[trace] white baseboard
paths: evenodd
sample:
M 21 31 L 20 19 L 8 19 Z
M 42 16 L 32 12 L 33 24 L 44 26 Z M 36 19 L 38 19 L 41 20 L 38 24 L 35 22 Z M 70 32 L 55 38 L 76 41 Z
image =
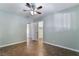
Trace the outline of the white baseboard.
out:
M 55 46 L 66 49 L 71 50 L 77 52 L 79 52 L 79 50 L 74 49 L 67 47 L 66 47 L 59 45 L 53 44 L 48 42 L 44 42 L 44 43 Z
M 55 46 L 62 48 L 64 48 L 70 50 L 77 52 L 79 52 L 79 50 L 74 49 L 66 47 L 59 45 L 53 44 L 48 42 L 44 42 L 44 43 Z M 0 48 L 2 48 L 8 46 L 17 44 L 22 43 L 27 41 L 25 39 L 24 41 L 16 42 L 4 45 L 0 46 Z
M 4 45 L 0 46 L 0 48 L 6 47 L 12 45 L 18 44 L 21 43 L 26 42 L 26 40 L 23 41 L 15 42 Z

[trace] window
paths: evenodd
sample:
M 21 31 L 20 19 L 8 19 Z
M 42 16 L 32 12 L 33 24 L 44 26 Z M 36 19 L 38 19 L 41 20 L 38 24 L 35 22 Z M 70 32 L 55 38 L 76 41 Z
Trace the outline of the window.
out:
M 54 15 L 54 30 L 59 31 L 65 31 L 70 30 L 71 22 L 71 13 L 58 13 Z

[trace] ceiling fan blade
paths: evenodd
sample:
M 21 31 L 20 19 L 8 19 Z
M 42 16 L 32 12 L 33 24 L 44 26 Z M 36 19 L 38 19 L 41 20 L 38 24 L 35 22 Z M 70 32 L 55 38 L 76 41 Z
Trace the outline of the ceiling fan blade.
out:
M 25 11 L 33 11 L 31 10 L 22 10 Z
M 42 14 L 41 12 L 37 12 L 35 13 Z
M 43 6 L 39 6 L 38 8 L 37 6 L 37 9 L 41 9 L 42 7 Z
M 30 8 L 31 8 L 31 7 L 30 3 L 26 3 L 26 6 Z
M 22 11 L 26 11 L 28 10 L 24 10 Z
M 32 9 L 35 10 L 35 4 L 32 4 Z

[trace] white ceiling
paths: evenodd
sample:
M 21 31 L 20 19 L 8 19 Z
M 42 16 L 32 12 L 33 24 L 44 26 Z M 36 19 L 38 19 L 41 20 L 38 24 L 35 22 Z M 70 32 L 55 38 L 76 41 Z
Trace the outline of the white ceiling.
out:
M 74 6 L 79 5 L 76 3 L 36 3 L 36 6 L 42 5 L 44 7 L 40 10 L 42 13 L 42 15 L 38 15 L 36 16 L 41 16 L 48 13 L 55 12 L 68 8 Z M 5 11 L 17 14 L 24 16 L 30 15 L 30 13 L 28 12 L 24 12 L 23 9 L 30 9 L 27 7 L 25 7 L 25 3 L 0 3 L 0 11 Z

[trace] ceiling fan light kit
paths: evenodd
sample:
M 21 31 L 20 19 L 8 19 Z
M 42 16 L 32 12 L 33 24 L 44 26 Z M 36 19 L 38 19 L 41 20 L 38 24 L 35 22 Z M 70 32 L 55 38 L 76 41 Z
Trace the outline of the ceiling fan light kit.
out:
M 36 7 L 35 3 L 26 3 L 26 5 L 24 5 L 30 9 L 31 10 L 22 10 L 25 11 L 29 11 L 31 15 L 39 14 L 43 14 L 37 10 L 43 9 L 42 8 L 42 6 Z

